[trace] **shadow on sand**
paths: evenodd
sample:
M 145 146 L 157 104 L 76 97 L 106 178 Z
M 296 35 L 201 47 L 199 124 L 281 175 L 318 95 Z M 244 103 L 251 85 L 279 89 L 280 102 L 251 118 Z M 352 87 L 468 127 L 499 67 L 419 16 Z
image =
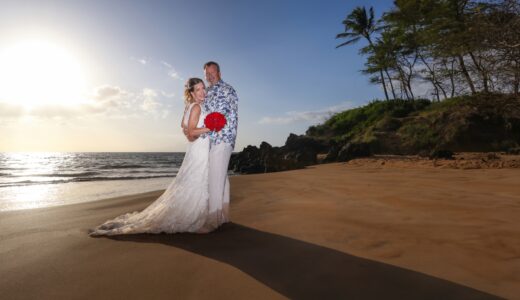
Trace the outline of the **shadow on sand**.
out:
M 237 268 L 281 294 L 292 299 L 501 299 L 495 296 L 445 280 L 402 268 L 354 256 L 332 249 L 287 237 L 257 230 L 234 223 L 227 223 L 211 234 L 143 234 L 112 236 L 108 238 L 120 241 L 128 241 L 150 243 L 159 243 L 179 248 L 226 263 Z

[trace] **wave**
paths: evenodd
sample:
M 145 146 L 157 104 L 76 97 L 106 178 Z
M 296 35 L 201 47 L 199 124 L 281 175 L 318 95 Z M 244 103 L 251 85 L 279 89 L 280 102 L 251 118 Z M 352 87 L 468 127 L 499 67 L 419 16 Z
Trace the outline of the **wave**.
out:
M 78 178 L 71 180 L 76 182 L 91 181 L 95 181 L 116 180 L 128 180 L 143 179 L 162 178 L 173 177 L 176 175 L 171 173 L 167 175 L 145 176 L 129 176 L 109 177 L 100 177 L 82 178 Z
M 146 168 L 150 166 L 138 165 L 105 165 L 98 168 L 99 169 L 118 169 L 135 168 Z
M 100 181 L 125 180 L 136 180 L 145 179 L 164 178 L 175 177 L 176 174 L 164 174 L 166 175 L 146 176 L 133 176 L 111 177 L 80 177 L 76 178 L 59 180 L 43 181 L 37 181 L 27 180 L 16 182 L 4 183 L 0 183 L 0 188 L 5 187 L 25 186 L 32 185 L 56 184 L 63 183 L 81 182 Z
M 170 173 L 178 171 L 178 167 L 176 170 L 162 171 L 146 170 L 142 170 L 128 171 L 127 173 L 133 174 L 144 173 L 148 173 L 155 174 L 153 173 L 160 174 L 172 174 Z
M 15 175 L 11 175 L 11 177 L 71 177 L 90 176 L 102 174 L 99 172 L 82 172 L 80 173 L 64 173 L 44 174 L 31 174 Z M 1 172 L 0 175 L 2 174 Z

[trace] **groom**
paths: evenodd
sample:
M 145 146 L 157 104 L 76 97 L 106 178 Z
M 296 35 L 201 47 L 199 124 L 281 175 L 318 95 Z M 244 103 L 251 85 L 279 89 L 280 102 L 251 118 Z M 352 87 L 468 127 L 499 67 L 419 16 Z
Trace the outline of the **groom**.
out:
M 208 84 L 207 95 L 203 104 L 206 112 L 220 112 L 226 117 L 227 123 L 223 129 L 218 132 L 212 131 L 208 133 L 210 138 L 209 171 L 209 208 L 210 220 L 214 220 L 217 224 L 210 224 L 216 227 L 225 222 L 229 222 L 229 213 L 230 191 L 229 180 L 227 174 L 228 166 L 231 154 L 234 148 L 237 132 L 238 114 L 238 97 L 233 87 L 222 80 L 219 66 L 217 62 L 209 61 L 204 66 L 205 77 Z

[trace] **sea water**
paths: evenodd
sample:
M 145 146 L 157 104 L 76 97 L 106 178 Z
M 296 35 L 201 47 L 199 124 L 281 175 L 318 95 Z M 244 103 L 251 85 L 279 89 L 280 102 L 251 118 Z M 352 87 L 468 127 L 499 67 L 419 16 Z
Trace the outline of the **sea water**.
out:
M 166 152 L 153 153 L 149 152 L 140 153 L 136 152 L 30 152 L 25 153 L 17 152 L 0 153 L 0 211 L 16 210 L 60 205 L 91 201 L 107 198 L 165 189 L 175 177 L 183 160 L 184 153 Z

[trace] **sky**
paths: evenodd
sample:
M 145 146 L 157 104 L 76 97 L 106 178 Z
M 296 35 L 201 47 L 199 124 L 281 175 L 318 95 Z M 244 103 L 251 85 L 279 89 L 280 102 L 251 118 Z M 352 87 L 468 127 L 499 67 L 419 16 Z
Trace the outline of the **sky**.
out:
M 239 97 L 239 118 L 236 151 L 265 141 L 274 146 L 282 146 L 290 133 L 303 134 L 309 126 L 320 123 L 333 113 L 363 105 L 375 99 L 382 99 L 384 95 L 380 87 L 370 84 L 368 78 L 359 72 L 365 61 L 357 52 L 364 42 L 349 47 L 335 48 L 341 41 L 334 37 L 345 29 L 341 22 L 356 6 L 374 7 L 377 16 L 391 7 L 393 1 L 323 1 L 253 0 L 135 1 L 0 1 L 0 151 L 163 151 L 183 152 L 187 144 L 179 126 L 185 105 L 182 97 L 184 82 L 191 77 L 204 78 L 203 64 L 211 60 L 220 63 L 223 80 L 234 87 Z

